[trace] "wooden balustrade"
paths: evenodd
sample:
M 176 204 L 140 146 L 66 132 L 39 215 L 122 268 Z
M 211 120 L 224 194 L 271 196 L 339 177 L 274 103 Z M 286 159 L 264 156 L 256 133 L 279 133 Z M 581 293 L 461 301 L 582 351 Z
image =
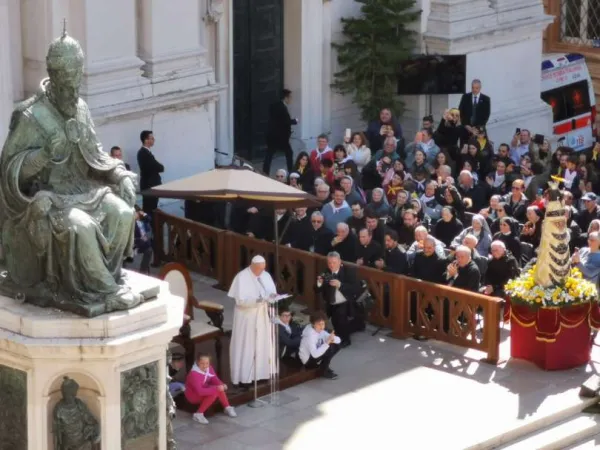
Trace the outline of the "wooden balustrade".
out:
M 156 265 L 162 262 L 178 262 L 183 264 L 191 270 L 216 279 L 220 282 L 224 279 L 224 272 L 226 261 L 221 255 L 225 249 L 225 239 L 227 231 L 201 224 L 194 221 L 169 215 L 157 209 L 154 214 L 154 261 Z
M 345 263 L 356 270 L 358 278 L 365 281 L 374 300 L 368 319 L 374 325 L 391 329 L 393 337 L 404 338 L 412 335 L 435 339 L 464 347 L 480 350 L 487 353 L 486 361 L 496 365 L 499 356 L 500 324 L 503 300 L 443 285 L 439 285 L 366 267 Z M 158 210 L 154 214 L 155 236 L 164 236 L 164 239 L 155 239 L 154 250 L 155 263 L 174 261 L 184 264 L 190 269 L 214 278 L 224 288 L 228 287 L 237 273 L 249 265 L 253 256 L 259 254 L 265 257 L 268 269 L 274 267 L 275 247 L 273 243 L 222 230 L 189 220 L 170 215 Z M 326 257 L 280 245 L 279 252 L 279 273 L 274 276 L 279 291 L 294 294 L 297 302 L 304 304 L 310 310 L 320 309 L 321 301 L 314 289 L 316 277 L 326 269 L 327 263 Z

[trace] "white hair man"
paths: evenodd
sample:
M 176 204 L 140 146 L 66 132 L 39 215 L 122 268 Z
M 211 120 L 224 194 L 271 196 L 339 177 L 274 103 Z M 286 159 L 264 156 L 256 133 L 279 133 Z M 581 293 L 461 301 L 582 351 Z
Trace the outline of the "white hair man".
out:
M 487 255 L 481 255 L 477 250 L 479 239 L 473 234 L 468 233 L 463 239 L 462 245 L 468 247 L 472 252 L 471 256 L 473 260 L 477 265 L 479 269 L 481 277 L 484 277 L 488 267 L 488 260 Z
M 331 243 L 333 250 L 339 253 L 343 261 L 354 262 L 358 259 L 358 241 L 356 235 L 350 233 L 350 229 L 348 224 L 344 222 L 339 222 L 336 227 L 336 234 Z
M 472 250 L 468 247 L 464 245 L 457 246 L 455 253 L 455 260 L 447 266 L 446 277 L 450 285 L 459 288 L 476 292 L 478 292 L 479 288 L 481 275 L 479 269 L 476 264 L 472 259 Z
M 351 269 L 343 265 L 340 254 L 334 251 L 327 254 L 327 270 L 317 277 L 317 291 L 321 293 L 326 307 L 326 311 L 331 320 L 336 333 L 341 338 L 341 347 L 343 348 L 351 344 L 350 335 L 355 329 L 356 324 L 348 320 L 349 317 L 355 317 L 356 313 L 355 302 L 356 298 L 360 295 L 361 287 L 355 272 Z M 358 319 L 358 323 L 362 320 L 364 325 L 364 317 Z
M 414 239 L 416 240 L 412 243 L 407 252 L 407 256 L 410 263 L 412 264 L 415 258 L 416 252 L 423 251 L 426 240 L 430 237 L 435 243 L 435 252 L 439 258 L 444 258 L 445 254 L 445 246 L 442 242 L 431 236 L 425 226 L 420 225 L 415 228 L 414 235 Z
M 516 259 L 511 255 L 507 254 L 505 243 L 498 240 L 491 243 L 491 256 L 488 262 L 488 269 L 484 278 L 482 292 L 483 294 L 504 298 L 505 294 L 504 287 L 509 280 L 519 275 L 519 268 Z
M 276 287 L 270 274 L 265 270 L 266 262 L 264 257 L 257 255 L 252 259 L 250 266 L 238 273 L 235 277 L 227 296 L 235 300 L 235 304 L 230 351 L 231 380 L 234 385 L 243 384 L 249 384 L 254 381 L 256 373 L 256 380 L 269 379 L 271 374 L 270 357 L 272 347 L 271 326 L 268 313 L 267 302 L 274 299 L 277 294 Z

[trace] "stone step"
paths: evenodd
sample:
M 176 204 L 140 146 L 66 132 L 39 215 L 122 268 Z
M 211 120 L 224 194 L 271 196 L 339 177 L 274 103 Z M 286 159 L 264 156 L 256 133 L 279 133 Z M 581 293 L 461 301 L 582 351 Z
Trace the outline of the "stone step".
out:
M 593 415 L 579 413 L 559 423 L 555 423 L 548 426 L 533 433 L 523 437 L 518 440 L 498 448 L 504 450 L 563 450 L 570 446 L 577 444 L 599 433 L 600 433 L 600 417 Z
M 580 415 L 582 410 L 591 405 L 596 403 L 598 399 L 583 399 L 577 398 L 559 410 L 555 409 L 546 413 L 536 414 L 533 418 L 523 421 L 517 425 L 495 436 L 490 436 L 487 439 L 465 449 L 466 450 L 478 450 L 507 449 L 511 445 L 518 443 L 522 439 L 538 434 L 547 429 L 562 423 Z M 534 447 L 528 447 L 527 450 L 538 450 Z M 571 441 L 570 445 L 579 441 Z M 583 435 L 580 440 L 586 438 Z M 565 446 L 559 449 L 564 450 Z M 600 432 L 599 430 L 594 433 Z
M 565 450 L 589 450 L 596 449 L 600 448 L 600 434 L 599 434 L 589 438 L 581 441 L 575 444 L 564 449 Z

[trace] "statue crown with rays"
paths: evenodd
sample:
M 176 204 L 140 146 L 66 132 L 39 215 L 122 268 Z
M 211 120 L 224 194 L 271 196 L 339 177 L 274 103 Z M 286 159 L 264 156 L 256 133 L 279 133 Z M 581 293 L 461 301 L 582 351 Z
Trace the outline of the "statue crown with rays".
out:
M 570 237 L 567 228 L 567 222 L 565 212 L 565 207 L 562 198 L 562 194 L 558 186 L 561 179 L 554 176 L 549 183 L 548 194 L 548 201 L 546 205 L 546 212 L 542 227 L 541 241 L 538 251 L 537 263 L 534 274 L 534 279 L 537 285 L 547 287 L 555 286 L 563 283 L 569 274 L 570 270 L 570 258 L 569 243 Z

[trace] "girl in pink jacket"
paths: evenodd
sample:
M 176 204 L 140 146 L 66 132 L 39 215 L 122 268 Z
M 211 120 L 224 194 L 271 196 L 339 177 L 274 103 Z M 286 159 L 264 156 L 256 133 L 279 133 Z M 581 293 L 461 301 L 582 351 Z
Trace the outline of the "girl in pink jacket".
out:
M 210 356 L 201 354 L 197 358 L 196 362 L 187 376 L 185 386 L 185 397 L 191 403 L 200 405 L 198 410 L 193 416 L 193 420 L 200 423 L 205 424 L 209 423 L 204 414 L 207 409 L 218 399 L 224 408 L 226 414 L 230 417 L 237 417 L 235 410 L 230 404 L 226 395 L 227 386 L 219 379 L 210 363 Z

